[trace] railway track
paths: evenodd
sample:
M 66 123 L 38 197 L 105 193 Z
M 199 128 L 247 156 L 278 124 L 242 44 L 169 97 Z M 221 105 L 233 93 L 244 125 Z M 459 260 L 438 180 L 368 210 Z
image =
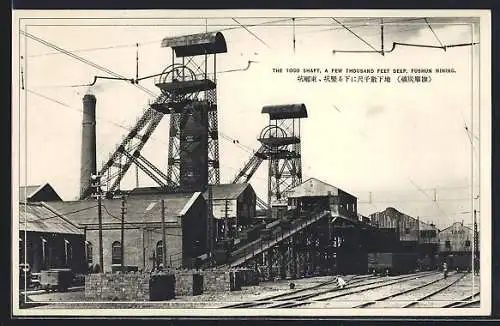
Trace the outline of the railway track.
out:
M 353 307 L 356 308 L 383 308 L 396 307 L 403 308 L 410 307 L 416 302 L 424 300 L 434 295 L 443 291 L 457 283 L 464 278 L 467 274 L 458 274 L 457 273 L 450 275 L 448 279 L 443 279 L 438 273 L 437 278 L 423 284 L 417 284 L 408 288 L 398 292 L 394 292 L 371 301 L 365 302 Z M 394 301 L 387 301 L 395 298 L 399 298 Z M 434 290 L 433 286 L 438 286 L 438 288 Z M 420 294 L 418 298 L 420 292 L 424 292 L 424 295 Z M 410 300 L 412 300 L 409 304 L 405 304 Z M 440 286 L 443 282 L 445 286 Z M 413 299 L 417 296 L 417 300 Z M 432 291 L 429 293 L 429 288 Z
M 366 286 L 375 285 L 368 288 L 370 289 L 389 285 L 418 277 L 424 277 L 435 274 L 435 272 L 428 272 L 417 275 L 414 274 L 401 276 L 388 280 L 384 277 L 372 276 L 355 276 L 347 280 L 348 285 L 343 288 L 339 288 L 336 284 L 337 283 L 336 279 L 325 282 L 312 287 L 272 296 L 249 302 L 226 306 L 223 308 L 288 308 L 295 307 L 310 303 L 309 299 L 336 291 L 348 291 L 343 293 L 321 299 L 319 300 L 327 300 L 331 298 L 338 297 L 360 292 L 366 290 Z M 319 291 L 315 291 L 315 290 L 335 283 L 335 287 Z M 313 291 L 310 293 L 303 294 L 306 291 Z M 302 294 L 296 295 L 301 292 Z
M 441 293 L 452 286 L 456 284 L 464 278 L 468 274 L 463 274 L 458 277 L 458 278 L 454 280 L 450 283 L 445 285 L 426 295 L 414 301 L 403 306 L 403 308 L 407 308 L 416 306 L 418 303 L 428 299 L 440 293 Z
M 414 274 L 408 275 L 392 278 L 388 280 L 384 278 L 379 278 L 375 281 L 357 285 L 346 287 L 343 289 L 336 289 L 343 293 L 339 293 L 330 295 L 312 300 L 307 300 L 313 297 L 301 298 L 293 302 L 289 302 L 275 306 L 271 308 L 293 308 L 309 304 L 313 302 L 323 302 L 355 294 L 364 293 L 370 290 L 374 290 L 396 284 L 401 283 L 420 278 L 425 277 L 429 277 L 438 274 L 437 272 L 427 272 L 420 274 Z M 322 295 L 324 293 L 318 293 L 315 297 Z
M 338 283 L 335 277 L 331 280 L 329 280 L 316 285 L 301 289 L 294 290 L 286 293 L 283 293 L 255 300 L 250 302 L 245 302 L 222 307 L 225 308 L 244 308 L 255 307 L 267 304 L 270 302 L 273 302 L 273 300 L 279 299 L 284 297 L 294 295 L 308 291 L 313 291 L 320 288 Z M 371 276 L 359 276 L 355 275 L 348 279 L 348 282 L 352 282 L 355 279 L 359 279 L 359 281 L 373 277 Z
M 444 305 L 443 308 L 468 308 L 474 306 L 479 306 L 480 302 L 479 296 L 480 292 L 479 290 L 472 295 L 467 296 L 455 302 L 453 302 L 449 304 Z

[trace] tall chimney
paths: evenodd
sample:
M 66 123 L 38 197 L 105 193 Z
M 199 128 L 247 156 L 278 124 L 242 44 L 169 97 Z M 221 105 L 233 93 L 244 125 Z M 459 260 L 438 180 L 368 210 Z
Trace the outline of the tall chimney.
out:
M 96 103 L 96 99 L 94 95 L 90 94 L 86 94 L 83 98 L 82 136 L 81 151 L 80 187 L 80 199 L 83 199 L 91 193 L 89 193 L 91 182 L 91 175 L 96 174 L 96 121 L 95 117 Z

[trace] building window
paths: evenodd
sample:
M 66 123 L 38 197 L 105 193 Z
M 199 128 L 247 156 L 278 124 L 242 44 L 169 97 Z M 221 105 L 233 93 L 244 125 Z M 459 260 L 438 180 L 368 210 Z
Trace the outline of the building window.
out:
M 121 258 L 122 248 L 121 244 L 119 241 L 115 241 L 112 245 L 112 264 L 121 264 L 122 262 Z
M 405 228 L 405 234 L 409 234 L 410 232 L 410 228 Z
M 88 265 L 93 263 L 93 247 L 91 242 L 87 241 L 86 242 L 86 257 Z
M 448 240 L 446 240 L 445 243 L 445 247 L 448 249 L 452 248 L 451 247 L 451 242 Z
M 470 247 L 471 245 L 471 244 L 470 240 L 466 240 L 465 243 L 465 247 Z
M 161 240 L 157 242 L 156 247 L 156 256 L 157 264 L 159 265 L 163 263 L 163 243 Z

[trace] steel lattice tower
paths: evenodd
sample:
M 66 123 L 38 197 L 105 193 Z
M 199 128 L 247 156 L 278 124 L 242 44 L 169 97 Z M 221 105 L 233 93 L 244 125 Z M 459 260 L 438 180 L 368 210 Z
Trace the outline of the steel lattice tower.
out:
M 100 175 L 106 197 L 110 198 L 120 196 L 120 183 L 132 164 L 136 165 L 166 191 L 202 189 L 209 183 L 214 184 L 220 183 L 216 85 L 216 54 L 227 52 L 226 42 L 221 32 L 190 35 L 163 39 L 161 47 L 172 47 L 172 64 L 161 73 L 150 77 L 158 76 L 154 83 L 163 91 L 144 111 L 130 131 L 118 144 L 98 173 Z M 168 153 L 168 165 L 166 174 L 143 156 L 141 151 L 166 113 L 170 115 L 170 139 Z M 85 189 L 84 197 L 92 196 L 92 188 Z M 185 186 L 183 190 L 181 179 L 183 174 Z
M 307 111 L 304 104 L 294 104 L 292 105 L 286 105 L 264 106 L 261 112 L 269 114 L 269 125 L 263 129 L 258 140 L 261 142 L 265 149 L 260 155 L 264 159 L 269 160 L 268 173 L 268 206 L 274 206 L 287 205 L 287 192 L 302 182 L 301 150 L 300 127 L 300 120 L 307 117 Z
M 268 209 L 273 206 L 277 205 L 279 206 L 286 205 L 287 192 L 302 182 L 301 150 L 300 127 L 300 119 L 307 117 L 307 110 L 304 104 L 293 104 L 291 105 L 263 106 L 262 113 L 269 114 L 270 123 L 262 130 L 258 139 L 261 143 L 260 147 L 235 177 L 232 183 L 248 182 L 263 161 L 269 160 L 268 175 L 268 193 L 267 204 L 257 197 L 257 203 L 261 208 Z

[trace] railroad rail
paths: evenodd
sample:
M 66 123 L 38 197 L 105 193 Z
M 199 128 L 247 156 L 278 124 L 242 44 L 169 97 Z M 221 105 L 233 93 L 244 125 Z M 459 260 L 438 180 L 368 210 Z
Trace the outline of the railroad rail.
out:
M 359 276 L 355 276 L 347 280 L 347 286 L 343 288 L 337 287 L 311 293 L 296 295 L 298 293 L 317 289 L 337 282 L 337 279 L 329 281 L 310 287 L 290 292 L 259 299 L 254 301 L 225 306 L 224 308 L 250 308 L 266 306 L 265 308 L 291 308 L 311 303 L 311 301 L 305 301 L 312 298 L 340 290 L 353 290 L 320 299 L 316 299 L 315 301 L 324 301 L 364 291 L 382 287 L 397 283 L 403 282 L 416 277 L 416 275 L 414 274 L 396 277 L 388 280 L 383 277 L 369 275 L 360 279 Z M 418 274 L 418 277 L 425 277 L 439 273 L 433 271 Z M 276 299 L 280 299 L 278 303 Z
M 366 302 L 358 305 L 353 308 L 366 308 L 374 305 L 381 302 L 409 293 L 437 284 L 443 281 L 442 277 L 436 279 L 421 285 L 414 286 L 399 292 L 390 294 L 382 297 L 375 300 Z M 436 294 L 441 292 L 455 284 L 464 278 L 466 274 L 462 275 L 459 275 L 459 277 L 451 282 L 451 283 L 444 286 L 417 300 L 418 301 L 423 300 Z M 414 302 L 403 307 L 410 307 Z
M 464 278 L 467 274 L 462 274 L 459 278 L 448 284 L 414 301 L 410 303 L 403 306 L 403 308 L 407 308 L 412 307 L 425 300 L 440 293 L 454 285 Z

